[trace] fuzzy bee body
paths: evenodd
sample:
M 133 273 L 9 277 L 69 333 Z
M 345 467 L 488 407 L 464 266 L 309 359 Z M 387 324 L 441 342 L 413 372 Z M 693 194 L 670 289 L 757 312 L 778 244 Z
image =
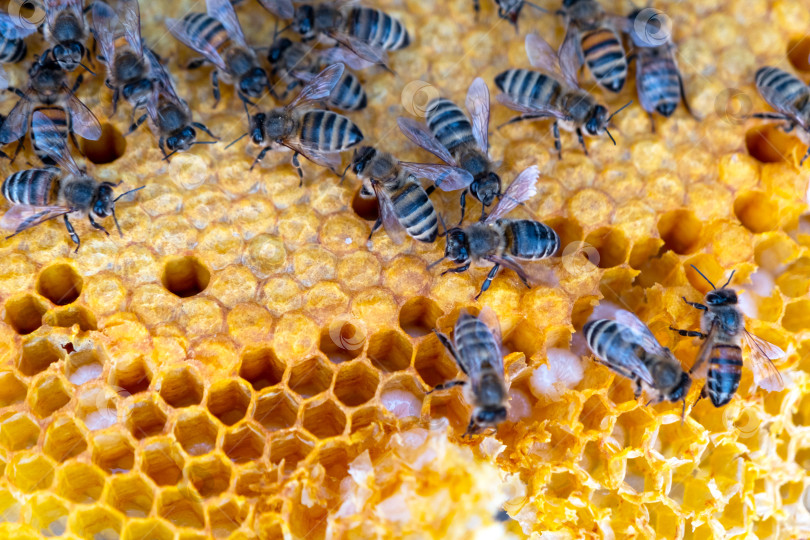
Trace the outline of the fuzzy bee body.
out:
M 87 52 L 85 44 L 89 32 L 85 20 L 83 10 L 83 0 L 45 0 L 44 4 L 46 16 L 46 21 L 44 27 L 44 35 L 46 40 L 52 47 L 48 52 L 64 71 L 72 71 L 76 69 Z
M 348 118 L 335 112 L 325 110 L 311 110 L 304 113 L 300 117 L 297 123 L 295 137 L 310 144 L 318 151 L 326 153 L 337 153 L 347 150 L 360 143 L 363 139 L 362 131 Z
M 56 143 L 54 139 L 59 138 L 65 141 L 71 134 L 70 120 L 64 109 L 60 107 L 40 107 L 35 110 L 47 116 L 51 120 L 51 124 L 32 126 L 30 131 L 32 146 L 35 153 L 44 164 L 49 165 L 55 165 L 56 161 L 50 155 L 48 149 L 53 147 Z
M 346 33 L 373 46 L 378 46 L 387 51 L 401 50 L 410 44 L 410 36 L 404 25 L 398 20 L 381 10 L 368 7 L 353 7 L 349 12 L 346 18 Z
M 759 113 L 752 116 L 762 119 L 784 121 L 786 131 L 790 131 L 797 127 L 796 133 L 799 138 L 808 148 L 801 160 L 799 166 L 801 167 L 810 154 L 810 88 L 794 75 L 775 67 L 766 66 L 757 70 L 755 80 L 758 92 L 767 103 L 779 113 Z
M 54 168 L 46 169 L 31 169 L 18 171 L 7 177 L 2 186 L 2 192 L 4 197 L 8 202 L 19 205 L 42 206 L 47 206 L 54 203 L 56 199 L 55 189 L 58 185 L 57 181 L 60 175 L 59 170 Z
M 636 76 L 637 88 L 643 108 L 649 113 L 655 112 L 665 117 L 671 116 L 682 99 L 682 86 L 680 74 L 669 46 L 663 46 L 654 48 L 640 48 L 637 52 L 637 72 Z

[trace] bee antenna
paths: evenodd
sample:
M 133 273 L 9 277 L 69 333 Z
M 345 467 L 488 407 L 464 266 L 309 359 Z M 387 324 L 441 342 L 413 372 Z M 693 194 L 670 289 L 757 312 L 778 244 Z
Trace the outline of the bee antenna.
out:
M 633 100 L 631 100 L 615 111 L 608 117 L 607 122 L 610 122 L 611 119 L 624 109 L 633 103 Z
M 340 185 L 341 184 L 342 184 L 349 169 L 351 167 L 352 163 L 350 162 L 346 167 L 341 175 Z
M 439 259 L 431 263 L 427 266 L 428 271 L 429 270 L 440 263 L 447 258 L 444 256 Z
M 682 417 L 681 424 L 683 427 L 683 425 L 685 421 L 685 405 L 686 407 L 685 400 L 685 395 L 682 400 L 683 405 L 682 406 Z
M 243 138 L 248 135 L 248 132 L 246 132 L 240 136 L 236 139 L 230 143 L 225 147 L 226 150 L 239 141 Z
M 122 229 L 121 228 L 117 219 L 117 218 L 114 207 L 113 207 L 111 212 L 120 237 L 123 237 Z
M 438 234 L 439 237 L 443 237 L 447 235 L 447 229 L 445 223 L 441 214 L 437 213 L 438 218 L 440 223 L 442 227 L 442 232 Z
M 727 287 L 730 283 L 736 270 L 732 270 L 731 274 L 728 279 L 726 283 L 721 287 L 723 289 Z
M 89 73 L 94 76 L 96 75 L 94 71 L 93 71 L 84 64 L 80 62 L 79 65 L 83 68 Z
M 170 157 L 177 153 L 178 151 L 179 150 L 175 150 L 171 152 L 163 158 L 164 161 L 168 161 Z
M 609 130 L 606 127 L 605 130 L 607 134 L 613 143 L 615 147 L 616 146 L 616 142 Z
M 549 10 L 546 9 L 536 4 L 526 1 L 525 0 L 524 4 L 530 6 L 535 9 L 544 13 L 549 13 Z
M 693 264 L 689 265 L 708 282 L 712 287 L 715 291 L 717 289 L 715 285 Z M 732 271 L 732 275 L 733 277 L 733 273 Z M 730 277 L 729 280 L 730 282 Z
M 117 196 L 113 201 L 114 203 L 118 201 L 118 200 L 131 193 L 136 192 L 145 188 L 147 186 L 142 186 L 125 192 Z

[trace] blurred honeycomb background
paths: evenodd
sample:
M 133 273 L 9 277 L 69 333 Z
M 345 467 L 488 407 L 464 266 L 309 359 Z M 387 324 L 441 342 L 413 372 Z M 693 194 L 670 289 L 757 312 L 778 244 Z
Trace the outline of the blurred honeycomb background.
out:
M 351 175 L 342 183 L 306 161 L 304 187 L 285 157 L 270 154 L 254 172 L 248 172 L 255 149 L 198 146 L 165 162 L 146 126 L 125 139 L 129 107 L 110 119 L 111 97 L 100 73 L 77 92 L 106 126 L 100 143 L 81 142 L 90 171 L 98 178 L 146 188 L 117 208 L 125 238 L 105 237 L 74 219 L 83 244 L 77 256 L 62 224 L 52 222 L 0 243 L 0 536 L 7 538 L 177 539 L 366 538 L 800 538 L 810 536 L 810 238 L 804 218 L 810 165 L 796 166 L 804 150 L 792 136 L 743 115 L 767 109 L 753 87 L 753 73 L 768 63 L 810 78 L 810 10 L 794 0 L 711 0 L 653 4 L 671 18 L 694 120 L 680 107 L 669 121 L 656 118 L 656 132 L 637 104 L 616 116 L 615 148 L 607 138 L 589 140 L 589 157 L 564 133 L 562 162 L 553 157 L 549 125 L 536 123 L 494 129 L 512 115 L 493 101 L 492 152 L 507 182 L 529 164 L 540 166 L 539 195 L 514 213 L 551 224 L 563 239 L 563 257 L 535 265 L 550 279 L 527 291 L 512 272 L 502 272 L 478 304 L 473 300 L 487 269 L 440 277 L 425 266 L 442 254 L 443 245 L 392 244 L 382 231 L 365 244 L 377 210 L 357 198 L 359 183 Z M 751 374 L 745 371 L 738 398 L 721 410 L 702 400 L 681 423 L 679 403 L 647 407 L 633 399 L 631 385 L 578 353 L 575 334 L 597 303 L 606 299 L 634 309 L 688 368 L 698 348 L 668 331 L 667 326 L 697 327 L 699 315 L 680 299 L 698 300 L 708 286 L 688 265 L 695 264 L 717 282 L 735 268 L 751 331 L 788 351 L 779 367 L 787 383 L 782 393 L 752 392 Z M 435 3 L 418 0 L 380 0 L 374 3 L 407 23 L 413 45 L 390 56 L 396 74 L 363 74 L 371 107 L 352 116 L 370 142 L 406 160 L 433 160 L 410 146 L 394 127 L 396 115 L 419 116 L 429 98 L 440 92 L 460 102 L 476 74 L 488 81 L 507 67 L 527 67 L 522 38 L 535 29 L 556 46 L 564 35 L 558 19 L 525 8 L 518 33 L 484 0 L 478 22 L 468 0 Z M 450 330 L 461 308 L 490 304 L 501 320 L 510 388 L 510 417 L 495 434 L 462 441 L 470 410 L 457 390 L 427 395 L 427 389 L 461 375 L 430 330 Z M 223 85 L 223 102 L 214 110 L 208 70 L 183 71 L 191 53 L 167 34 L 162 19 L 204 9 L 204 2 L 142 2 L 143 33 L 148 43 L 168 60 L 181 96 L 225 143 L 245 132 L 245 118 L 231 88 Z M 252 45 L 269 46 L 274 21 L 254 0 L 245 0 L 237 10 Z M 436 205 L 451 221 L 458 217 L 457 194 L 435 194 Z M 632 74 L 621 96 L 602 96 L 613 110 L 635 97 Z M 0 161 L 3 177 L 37 158 L 23 153 L 13 167 Z M 9 68 L 13 86 L 24 85 L 26 64 Z M 633 6 L 617 1 L 602 4 L 624 15 Z M 5 93 L 1 111 L 7 113 L 16 99 Z M 586 73 L 583 86 L 599 93 Z

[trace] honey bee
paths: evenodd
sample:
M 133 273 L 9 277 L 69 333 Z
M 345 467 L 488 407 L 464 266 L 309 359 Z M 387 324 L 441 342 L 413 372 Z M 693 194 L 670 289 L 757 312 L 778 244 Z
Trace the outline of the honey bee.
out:
M 324 100 L 330 95 L 343 74 L 344 68 L 343 64 L 335 64 L 326 68 L 309 82 L 290 104 L 251 116 L 249 132 L 236 139 L 231 145 L 249 134 L 254 143 L 263 147 L 253 162 L 251 169 L 264 158 L 267 152 L 282 146 L 293 150 L 292 163 L 303 183 L 303 172 L 298 158 L 299 154 L 319 165 L 325 166 L 337 174 L 336 170 L 340 164 L 340 153 L 360 143 L 363 139 L 363 134 L 353 122 L 344 116 L 330 111 L 307 108 L 311 103 Z
M 290 0 L 260 0 L 261 4 L 272 13 L 283 19 L 292 19 L 291 28 L 306 41 L 319 37 L 337 43 L 368 62 L 381 65 L 391 72 L 387 59 L 387 51 L 394 51 L 407 47 L 410 43 L 410 36 L 404 25 L 398 20 L 379 9 L 354 5 L 357 0 L 340 0 L 315 4 L 302 4 L 295 8 Z
M 500 327 L 497 317 L 491 308 L 485 305 L 477 317 L 470 314 L 466 310 L 462 310 L 454 328 L 453 341 L 446 335 L 434 330 L 440 341 L 449 352 L 466 376 L 468 380 L 455 380 L 436 386 L 432 391 L 447 389 L 464 384 L 465 398 L 474 408 L 467 428 L 463 436 L 471 436 L 486 428 L 496 428 L 498 424 L 506 419 L 508 396 L 505 379 Z
M 268 53 L 272 76 L 286 84 L 285 90 L 279 96 L 271 89 L 275 97 L 284 101 L 291 90 L 310 81 L 317 73 L 329 65 L 340 62 L 350 66 L 350 62 L 362 68 L 371 65 L 347 51 L 339 48 L 316 50 L 301 42 L 294 42 L 287 38 L 280 38 L 275 40 Z M 367 105 L 367 96 L 359 78 L 346 69 L 325 102 L 328 106 L 346 111 L 355 111 L 364 109 Z
M 153 87 L 151 75 L 151 66 L 144 55 L 140 27 L 140 16 L 138 0 L 120 0 L 118 5 L 123 16 L 121 21 L 113 9 L 101 0 L 93 1 L 92 14 L 92 26 L 94 35 L 101 48 L 102 54 L 99 58 L 107 67 L 108 76 L 105 83 L 113 92 L 112 104 L 114 115 L 117 110 L 118 101 L 121 96 L 131 104 L 134 116 L 135 111 L 145 108 Z
M 2 194 L 12 206 L 3 216 L 0 227 L 14 231 L 9 238 L 46 221 L 62 217 L 69 234 L 79 251 L 80 239 L 69 220 L 69 214 L 76 213 L 86 216 L 93 227 L 109 235 L 108 231 L 98 221 L 111 215 L 121 236 L 122 232 L 115 214 L 115 204 L 121 197 L 143 188 L 136 188 L 113 198 L 113 189 L 117 184 L 97 181 L 77 166 L 62 137 L 48 137 L 40 141 L 42 148 L 49 153 L 60 168 L 31 169 L 19 171 L 6 178 L 2 187 Z M 33 130 L 45 133 L 59 130 L 42 111 L 35 111 L 32 116 Z
M 0 128 L 0 144 L 8 144 L 22 138 L 29 128 L 33 110 L 40 108 L 63 108 L 66 113 L 57 118 L 57 113 L 51 111 L 43 114 L 50 115 L 58 124 L 62 124 L 62 128 L 57 128 L 58 132 L 66 136 L 70 134 L 76 144 L 73 134 L 77 133 L 85 139 L 96 140 L 101 136 L 101 125 L 93 113 L 75 95 L 75 91 L 81 83 L 80 75 L 72 88 L 68 88 L 66 82 L 66 73 L 55 60 L 44 54 L 36 60 L 29 70 L 28 86 L 25 91 L 10 87 L 20 98 L 12 109 Z M 38 156 L 47 164 L 55 163 L 48 156 L 34 146 Z M 22 147 L 23 141 L 21 140 L 14 155 L 15 157 Z
M 80 62 L 88 52 L 84 44 L 88 35 L 88 30 L 84 15 L 83 0 L 44 0 L 45 17 L 44 34 L 45 38 L 52 46 L 49 52 L 64 71 L 73 71 L 80 65 L 90 72 L 90 70 Z M 43 53 L 44 57 L 49 53 Z
M 438 217 L 429 196 L 434 186 L 429 187 L 430 192 L 425 190 L 415 178 L 427 178 L 446 191 L 461 189 L 472 182 L 472 178 L 466 171 L 449 166 L 401 162 L 388 153 L 379 151 L 372 147 L 364 146 L 355 151 L 351 166 L 354 173 L 363 181 L 362 196 L 376 196 L 380 210 L 380 216 L 373 227 L 369 238 L 383 224 L 387 233 L 396 244 L 401 243 L 403 229 L 416 240 L 429 243 L 435 241 L 438 229 Z
M 683 370 L 680 363 L 668 348 L 661 346 L 647 326 L 632 313 L 624 310 L 617 310 L 613 319 L 597 319 L 588 321 L 583 328 L 588 346 L 600 362 L 619 375 L 634 382 L 634 393 L 637 400 L 643 391 L 651 398 L 650 403 L 659 403 L 665 401 L 675 402 L 683 400 L 685 413 L 685 399 L 692 382 L 690 375 Z
M 712 288 L 705 296 L 705 304 L 689 301 L 684 297 L 684 301 L 691 306 L 704 312 L 701 319 L 701 331 L 685 330 L 669 327 L 684 337 L 696 337 L 703 340 L 697 359 L 690 372 L 699 376 L 705 375 L 706 381 L 701 393 L 701 397 L 709 397 L 714 407 L 721 407 L 731 401 L 739 386 L 743 365 L 741 343 L 745 342 L 750 352 L 749 358 L 755 384 L 769 391 L 780 391 L 784 386 L 783 379 L 772 361 L 784 357 L 785 353 L 778 347 L 749 333 L 745 327 L 736 292 L 728 286 L 735 272 L 732 272 L 725 284 L 719 290 L 696 266 L 691 266 L 707 281 Z
M 514 271 L 526 286 L 530 287 L 528 277 L 518 260 L 532 261 L 547 258 L 555 254 L 559 248 L 560 241 L 556 232 L 545 224 L 532 220 L 503 219 L 504 215 L 523 202 L 536 194 L 535 184 L 539 174 L 538 166 L 532 166 L 522 171 L 506 191 L 492 212 L 483 220 L 464 228 L 456 227 L 446 231 L 446 246 L 444 256 L 430 265 L 429 268 L 447 259 L 460 266 L 445 270 L 442 275 L 449 273 L 458 273 L 468 270 L 471 264 L 493 266 L 475 298 L 478 299 L 489 287 L 502 265 Z
M 533 3 L 526 0 L 494 0 L 498 7 L 498 15 L 503 19 L 508 20 L 514 27 L 517 32 L 517 21 L 524 6 L 528 6 L 547 14 L 547 10 Z M 473 5 L 476 17 L 480 11 L 480 0 L 473 0 Z
M 236 14 L 229 0 L 206 0 L 207 13 L 191 13 L 179 20 L 170 18 L 166 19 L 168 28 L 174 37 L 203 56 L 204 60 L 192 62 L 188 67 L 192 68 L 199 67 L 205 61 L 212 63 L 216 68 L 212 73 L 213 93 L 216 107 L 220 99 L 219 79 L 220 73 L 225 83 L 235 83 L 240 100 L 251 105 L 250 99 L 258 99 L 269 86 L 268 74 L 261 66 L 253 49 L 247 45 L 245 37 Z
M 24 39 L 36 31 L 37 25 L 29 22 L 22 18 L 5 13 L 0 13 L 0 63 L 17 63 L 23 60 L 27 53 L 27 46 Z
M 780 120 L 785 122 L 785 131 L 789 132 L 798 127 L 797 134 L 802 143 L 809 146 L 801 160 L 799 166 L 801 167 L 810 155 L 810 88 L 794 75 L 775 67 L 766 66 L 759 69 L 756 73 L 755 78 L 757 89 L 762 98 L 779 113 L 755 113 L 752 117 L 769 120 Z
M 451 166 L 461 168 L 469 172 L 475 180 L 469 187 L 470 192 L 482 205 L 482 220 L 485 216 L 486 210 L 501 194 L 501 180 L 489 155 L 488 132 L 490 109 L 489 90 L 482 78 L 476 78 L 469 87 L 465 105 L 472 118 L 472 124 L 459 106 L 445 98 L 434 98 L 428 105 L 426 112 L 427 129 L 423 124 L 408 118 L 398 118 L 398 124 L 403 134 L 420 147 L 432 153 Z M 461 223 L 465 214 L 467 189 L 461 195 Z
M 525 120 L 548 118 L 555 119 L 552 127 L 558 158 L 562 158 L 559 127 L 571 132 L 575 132 L 586 155 L 587 151 L 583 136 L 583 129 L 590 136 L 597 136 L 606 132 L 615 146 L 615 140 L 608 129 L 608 124 L 612 118 L 632 102 L 628 103 L 609 115 L 606 107 L 598 103 L 590 94 L 579 87 L 576 77 L 576 67 L 557 55 L 546 41 L 535 34 L 529 34 L 526 38 L 525 45 L 530 63 L 535 67 L 544 71 L 543 73 L 525 69 L 510 69 L 496 76 L 495 83 L 502 92 L 496 97 L 500 103 L 523 114 L 511 120 L 507 124 Z
M 634 52 L 636 64 L 636 81 L 637 91 L 642 108 L 649 114 L 654 132 L 655 126 L 652 117 L 652 113 L 657 113 L 665 117 L 670 117 L 682 100 L 688 112 L 692 114 L 684 91 L 683 80 L 675 58 L 675 46 L 669 39 L 652 41 L 645 36 L 640 35 L 632 24 L 628 24 L 630 36 L 634 44 Z M 636 10 L 627 17 L 631 21 L 637 20 L 643 10 Z
M 626 19 L 606 13 L 597 0 L 564 0 L 562 8 L 559 12 L 566 19 L 567 31 L 559 55 L 563 65 L 570 65 L 572 74 L 576 73 L 582 65 L 586 64 L 598 85 L 611 92 L 618 93 L 624 86 L 628 69 L 626 56 L 618 30 L 627 28 Z

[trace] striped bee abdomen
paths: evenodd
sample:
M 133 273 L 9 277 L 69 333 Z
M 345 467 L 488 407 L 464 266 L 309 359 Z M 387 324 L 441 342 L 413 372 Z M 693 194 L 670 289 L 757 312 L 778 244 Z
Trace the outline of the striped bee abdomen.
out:
M 790 73 L 774 67 L 767 66 L 761 68 L 756 72 L 755 79 L 757 88 L 762 97 L 773 107 L 779 109 L 789 109 L 803 106 L 798 101 L 806 101 L 810 93 L 810 88 L 799 79 Z
M 583 330 L 588 344 L 595 354 L 601 358 L 605 359 L 609 358 L 611 349 L 617 345 L 622 346 L 621 334 L 618 331 L 618 324 L 613 321 L 607 319 L 591 320 L 584 325 Z
M 624 85 L 627 75 L 627 61 L 623 47 L 617 34 L 612 30 L 605 28 L 601 28 L 583 35 L 581 42 L 582 51 L 589 69 L 599 85 L 612 92 L 619 92 Z
M 344 71 L 343 75 L 334 88 L 328 99 L 328 104 L 340 109 L 350 111 L 354 111 L 364 109 L 367 105 L 367 96 L 360 81 L 355 75 L 348 71 Z
M 508 253 L 515 258 L 533 260 L 542 259 L 552 256 L 559 248 L 559 237 L 553 229 L 542 223 L 532 220 L 516 220 L 502 219 L 495 222 L 504 227 L 504 233 L 507 239 Z
M 389 51 L 397 50 L 407 47 L 410 43 L 410 36 L 402 23 L 381 10 L 365 7 L 356 7 L 349 12 L 347 30 L 348 34 L 369 44 L 378 46 Z
M 680 79 L 679 71 L 673 59 L 669 56 L 660 56 L 650 53 L 643 48 L 639 51 L 637 79 L 638 94 L 642 97 L 642 104 L 649 104 L 651 110 L 646 112 L 657 112 L 666 117 L 670 117 L 681 100 Z
M 431 101 L 428 105 L 426 116 L 427 125 L 438 141 L 452 153 L 461 144 L 475 144 L 471 123 L 460 107 L 445 98 L 438 98 Z
M 320 110 L 314 110 L 304 113 L 301 118 L 300 133 L 301 140 L 313 145 L 322 152 L 339 152 L 352 147 L 363 140 L 362 131 L 350 120 L 344 116 L 330 111 Z
M 708 394 L 714 406 L 719 407 L 729 403 L 740 384 L 743 363 L 741 349 L 738 345 L 715 344 L 712 348 L 709 360 L 709 367 L 704 392 Z
M 53 124 L 54 129 L 35 126 L 32 125 L 31 134 L 32 144 L 35 154 L 39 157 L 41 161 L 47 165 L 55 165 L 56 162 L 44 148 L 54 148 L 60 145 L 60 140 L 66 141 L 69 133 L 70 128 L 67 113 L 60 107 L 43 107 L 36 110 L 45 115 Z
M 17 172 L 7 177 L 2 186 L 3 195 L 10 203 L 35 206 L 45 206 L 52 205 L 55 199 L 55 180 L 58 174 L 54 171 L 38 169 L 30 169 Z
M 27 47 L 25 41 L 22 39 L 11 39 L 0 37 L 0 62 L 5 63 L 16 63 L 21 61 L 25 56 L 27 52 Z
M 438 229 L 438 218 L 434 206 L 422 186 L 416 182 L 408 182 L 398 193 L 390 195 L 397 218 L 410 236 L 419 241 L 429 243 L 436 240 Z
M 495 81 L 498 88 L 518 103 L 525 106 L 553 104 L 563 89 L 557 80 L 542 73 L 525 69 L 510 69 L 496 76 Z
M 468 313 L 463 313 L 455 325 L 455 332 L 454 339 L 459 356 L 463 359 L 476 359 L 479 365 L 492 364 L 500 360 L 501 354 L 499 347 L 486 323 Z
M 225 49 L 230 40 L 227 31 L 219 21 L 203 13 L 191 13 L 182 18 L 182 22 L 188 35 L 199 44 L 200 49 L 205 50 L 208 46 L 212 46 L 221 52 Z

